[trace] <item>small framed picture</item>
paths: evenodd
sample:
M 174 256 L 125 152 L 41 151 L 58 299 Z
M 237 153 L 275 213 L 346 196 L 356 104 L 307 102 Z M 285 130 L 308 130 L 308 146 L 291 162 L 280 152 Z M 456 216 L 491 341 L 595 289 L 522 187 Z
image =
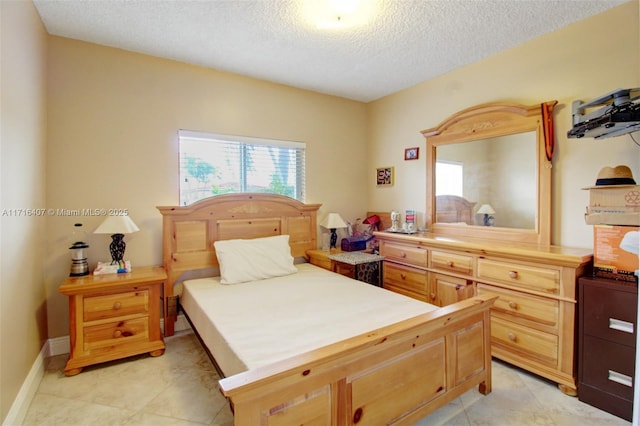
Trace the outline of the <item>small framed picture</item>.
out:
M 419 157 L 419 148 L 417 147 L 412 147 L 414 148 L 409 148 L 405 149 L 404 158 L 406 160 L 417 160 Z
M 393 185 L 393 177 L 394 171 L 393 167 L 384 167 L 380 168 L 377 168 L 376 178 L 376 182 L 378 186 L 389 186 Z

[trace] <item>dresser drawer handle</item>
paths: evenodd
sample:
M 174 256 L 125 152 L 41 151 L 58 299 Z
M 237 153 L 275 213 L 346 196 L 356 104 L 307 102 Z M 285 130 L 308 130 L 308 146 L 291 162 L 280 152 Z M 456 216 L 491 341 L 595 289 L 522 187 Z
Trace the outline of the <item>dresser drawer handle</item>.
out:
M 454 263 L 453 261 L 449 261 L 448 264 L 449 267 L 452 268 L 454 267 Z
M 113 334 L 114 339 L 115 338 L 117 338 L 121 337 L 122 333 L 120 330 L 115 330 Z
M 608 370 L 608 380 L 624 385 L 624 386 L 633 387 L 633 381 L 632 377 L 623 374 L 612 370 Z
M 434 301 L 436 298 L 435 292 L 434 294 L 433 292 L 429 294 L 430 300 Z
M 508 339 L 513 342 L 516 342 L 517 338 L 517 336 L 513 333 L 509 333 L 508 335 Z
M 516 302 L 510 301 L 509 300 L 508 305 L 509 307 L 514 310 L 517 310 L 518 306 Z
M 518 279 L 518 272 L 516 271 L 509 271 L 509 274 L 508 274 L 511 279 Z
M 405 273 L 401 273 L 400 276 L 402 280 L 405 280 L 406 279 L 406 275 Z
M 406 258 L 406 256 L 407 256 L 405 252 L 400 252 L 400 257 L 402 258 Z
M 620 320 L 613 318 L 609 318 L 609 328 L 627 333 L 632 334 L 634 333 L 634 324 L 630 322 Z

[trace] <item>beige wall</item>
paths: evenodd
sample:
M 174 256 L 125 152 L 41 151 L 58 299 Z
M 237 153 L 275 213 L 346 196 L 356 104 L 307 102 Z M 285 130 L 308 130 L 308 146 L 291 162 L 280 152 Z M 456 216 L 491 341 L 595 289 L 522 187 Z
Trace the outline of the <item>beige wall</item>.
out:
M 47 109 L 49 113 L 47 173 L 47 206 L 54 209 L 126 208 L 142 231 L 125 237 L 127 244 L 126 256 L 134 265 L 161 264 L 161 217 L 155 205 L 178 205 L 178 154 L 177 129 L 184 129 L 307 142 L 307 203 L 322 203 L 320 218 L 330 211 L 338 211 L 347 219 L 362 215 L 366 208 L 365 179 L 368 168 L 366 164 L 366 105 L 360 103 L 198 67 L 58 37 L 51 37 L 49 51 L 48 94 Z M 69 271 L 69 236 L 74 222 L 82 222 L 88 231 L 93 231 L 104 217 L 68 217 L 55 215 L 49 218 L 47 270 L 49 337 L 68 335 L 67 301 L 57 293 L 57 288 Z M 110 260 L 108 249 L 110 237 L 106 235 L 88 235 L 90 268 L 99 260 Z
M 21 1 L 0 1 L 1 28 L 0 63 L 0 92 L 1 196 L 0 247 L 1 257 L 0 276 L 0 419 L 4 420 L 22 384 L 47 337 L 43 262 L 45 255 L 45 217 L 28 216 L 14 209 L 44 208 L 46 201 L 45 196 L 46 114 L 45 110 L 46 32 L 32 3 Z
M 636 181 L 640 183 L 640 149 L 628 135 L 597 141 L 593 139 L 569 139 L 565 136 L 571 125 L 571 103 L 578 98 L 585 101 L 619 88 L 640 87 L 640 49 L 638 0 L 634 0 L 597 16 L 584 20 L 491 57 L 369 104 L 370 168 L 386 165 L 395 166 L 396 184 L 393 188 L 376 188 L 375 184 L 367 183 L 370 210 L 382 210 L 414 208 L 420 212 L 425 210 L 425 161 L 403 161 L 404 148 L 415 146 L 423 148 L 427 145 L 419 130 L 431 128 L 459 110 L 486 102 L 503 101 L 532 104 L 555 99 L 559 101 L 555 111 L 556 149 L 553 161 L 553 196 L 552 231 L 554 244 L 579 247 L 592 247 L 592 227 L 585 225 L 583 215 L 589 194 L 579 188 L 594 183 L 600 167 L 627 164 L 632 168 Z M 635 133 L 636 140 L 640 141 L 640 133 Z

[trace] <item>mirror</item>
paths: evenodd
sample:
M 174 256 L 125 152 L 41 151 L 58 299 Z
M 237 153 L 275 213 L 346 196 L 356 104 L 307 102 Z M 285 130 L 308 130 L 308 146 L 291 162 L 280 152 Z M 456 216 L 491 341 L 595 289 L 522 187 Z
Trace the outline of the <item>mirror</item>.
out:
M 487 238 L 543 244 L 550 244 L 551 157 L 553 144 L 551 111 L 557 102 L 553 101 L 539 105 L 526 106 L 511 104 L 486 104 L 464 110 L 450 117 L 435 128 L 423 131 L 427 144 L 427 205 L 425 217 L 426 227 L 432 232 L 443 235 Z

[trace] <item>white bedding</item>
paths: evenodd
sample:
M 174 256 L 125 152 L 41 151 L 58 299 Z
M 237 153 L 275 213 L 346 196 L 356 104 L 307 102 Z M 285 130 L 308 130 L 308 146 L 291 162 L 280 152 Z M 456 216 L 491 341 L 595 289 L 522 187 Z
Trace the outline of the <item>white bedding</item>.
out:
M 198 279 L 185 281 L 181 302 L 183 308 L 224 374 L 228 376 L 293 356 L 406 319 L 434 310 L 436 306 L 425 303 L 333 273 L 310 264 L 296 265 L 298 272 L 290 275 L 233 285 L 222 285 L 219 277 Z

